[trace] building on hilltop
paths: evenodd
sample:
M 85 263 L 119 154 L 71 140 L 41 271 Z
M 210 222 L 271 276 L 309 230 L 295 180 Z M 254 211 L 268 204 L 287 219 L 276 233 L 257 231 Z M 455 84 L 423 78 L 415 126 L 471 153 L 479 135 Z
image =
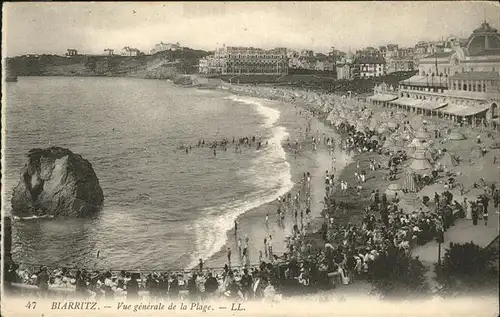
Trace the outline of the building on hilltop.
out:
M 370 99 L 377 104 L 404 109 L 425 115 L 442 117 L 465 124 L 491 123 L 495 126 L 500 126 L 499 115 L 500 93 L 500 34 L 485 21 L 480 27 L 474 30 L 467 40 L 465 46 L 460 39 L 455 40 L 449 51 L 436 52 L 421 59 L 418 68 L 418 74 L 399 83 L 397 99 L 389 100 L 383 94 L 375 93 Z
M 366 78 L 379 77 L 385 75 L 386 71 L 385 69 L 386 63 L 383 57 L 379 56 L 368 55 L 366 56 L 360 56 L 354 60 L 353 78 Z
M 269 50 L 259 49 L 261 48 L 224 46 L 221 48 L 216 49 L 214 54 L 201 59 L 199 65 L 199 72 L 207 74 L 240 75 L 284 75 L 288 74 L 288 60 L 286 48 L 277 48 Z
M 150 54 L 153 55 L 160 52 L 165 51 L 175 51 L 181 49 L 180 43 L 179 42 L 175 43 L 165 43 L 161 42 L 157 44 L 156 43 L 154 48 L 150 50 Z
M 136 48 L 132 48 L 128 46 L 127 46 L 122 49 L 121 54 L 123 56 L 139 56 L 141 54 L 140 50 Z
M 75 49 L 67 49 L 66 57 L 67 56 L 76 56 L 78 55 L 78 51 Z

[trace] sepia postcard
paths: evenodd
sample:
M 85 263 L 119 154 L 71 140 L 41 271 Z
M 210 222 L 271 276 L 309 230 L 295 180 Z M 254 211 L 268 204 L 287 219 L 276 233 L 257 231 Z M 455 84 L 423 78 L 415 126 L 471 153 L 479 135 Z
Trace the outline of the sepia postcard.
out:
M 499 316 L 500 114 L 500 4 L 480 1 L 364 2 L 115 2 L 3 2 L 2 46 L 1 267 L 1 316 L 385 316 Z

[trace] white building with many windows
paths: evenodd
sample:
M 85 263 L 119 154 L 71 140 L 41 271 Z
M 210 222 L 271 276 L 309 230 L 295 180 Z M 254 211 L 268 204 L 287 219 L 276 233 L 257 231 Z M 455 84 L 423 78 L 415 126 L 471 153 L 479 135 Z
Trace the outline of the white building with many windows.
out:
M 181 49 L 179 42 L 175 43 L 165 43 L 161 42 L 157 44 L 156 43 L 154 48 L 150 50 L 150 54 L 153 55 L 160 52 L 165 51 L 175 51 Z
M 386 74 L 386 62 L 382 56 L 361 56 L 356 58 L 354 63 L 356 71 L 355 72 L 354 77 L 365 78 L 379 77 Z
M 214 55 L 208 56 L 200 60 L 200 72 L 208 74 L 252 75 L 284 75 L 288 74 L 288 60 L 286 48 L 279 48 L 268 50 L 258 48 L 246 47 L 238 47 L 224 46 L 221 48 L 216 49 Z

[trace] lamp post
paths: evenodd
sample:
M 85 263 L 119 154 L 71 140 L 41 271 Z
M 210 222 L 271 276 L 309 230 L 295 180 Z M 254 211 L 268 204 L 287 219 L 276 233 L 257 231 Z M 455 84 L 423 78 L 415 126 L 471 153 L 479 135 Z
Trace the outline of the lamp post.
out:
M 444 243 L 444 233 L 442 227 L 438 232 L 438 234 L 436 240 L 438 243 L 438 257 L 437 261 L 439 268 L 441 265 L 441 244 Z

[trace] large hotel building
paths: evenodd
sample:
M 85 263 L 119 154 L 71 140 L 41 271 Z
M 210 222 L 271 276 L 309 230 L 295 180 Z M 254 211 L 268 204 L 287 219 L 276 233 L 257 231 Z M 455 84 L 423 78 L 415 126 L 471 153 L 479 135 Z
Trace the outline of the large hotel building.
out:
M 265 50 L 257 48 L 247 47 L 238 47 L 224 46 L 221 48 L 216 49 L 214 54 L 201 59 L 199 63 L 199 72 L 205 74 L 242 75 L 284 75 L 288 74 L 288 60 L 286 48 L 278 48 L 270 50 Z
M 500 34 L 485 21 L 481 26 L 472 32 L 465 45 L 455 47 L 452 51 L 436 53 L 425 57 L 419 61 L 418 74 L 408 79 L 401 81 L 397 89 L 385 89 L 385 87 L 376 87 L 374 95 L 368 98 L 374 103 L 397 108 L 404 109 L 425 115 L 442 117 L 459 122 L 476 123 L 482 121 L 493 122 L 499 125 L 500 81 Z

